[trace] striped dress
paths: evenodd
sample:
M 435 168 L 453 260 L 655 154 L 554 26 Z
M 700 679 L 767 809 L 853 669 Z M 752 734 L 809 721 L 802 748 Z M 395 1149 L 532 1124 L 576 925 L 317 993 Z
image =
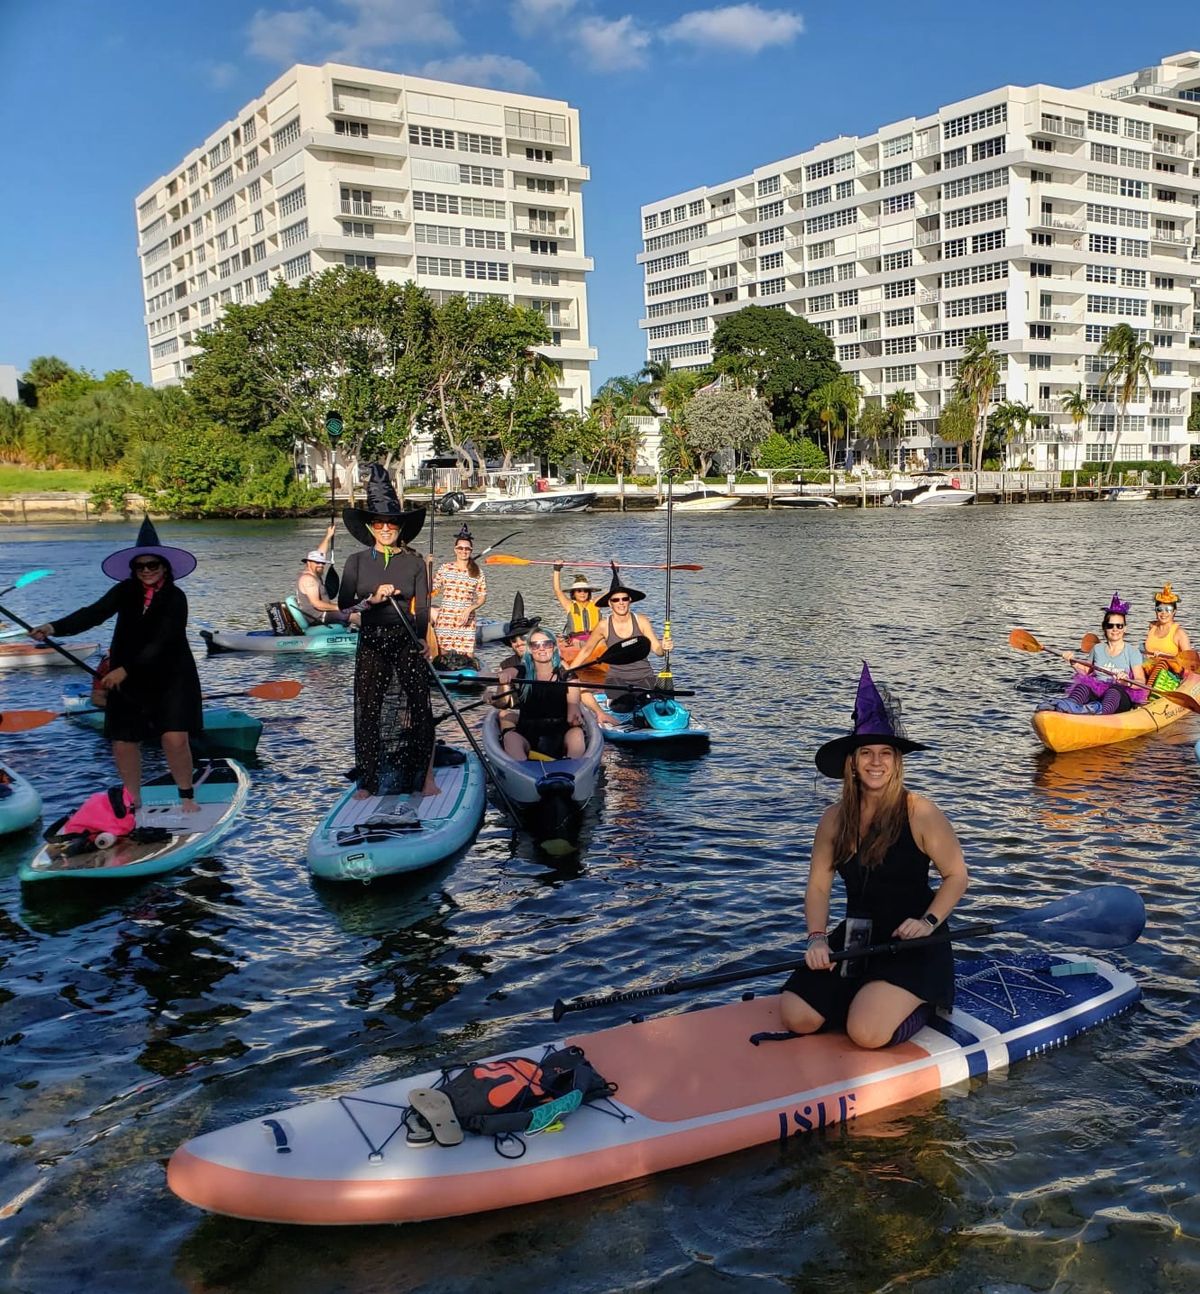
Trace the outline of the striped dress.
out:
M 442 597 L 435 630 L 440 655 L 454 652 L 469 656 L 474 654 L 476 644 L 475 605 L 478 598 L 486 593 L 486 578 L 483 572 L 476 578 L 464 570 L 459 570 L 454 563 L 447 563 L 439 567 L 434 578 L 432 594 Z

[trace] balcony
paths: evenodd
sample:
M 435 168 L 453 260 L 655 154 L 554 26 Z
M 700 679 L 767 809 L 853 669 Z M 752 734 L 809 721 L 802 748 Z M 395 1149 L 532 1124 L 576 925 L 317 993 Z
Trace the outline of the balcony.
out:
M 709 291 L 714 294 L 730 291 L 736 291 L 739 281 L 736 275 L 718 279 L 713 279 L 710 283 Z
M 1043 322 L 1074 323 L 1080 322 L 1070 310 L 1052 307 L 1040 307 L 1037 317 Z
M 745 248 L 738 251 L 738 257 L 739 261 L 746 262 L 754 262 L 758 256 L 758 248 Z
M 941 298 L 941 291 L 938 289 L 925 289 L 917 292 L 917 302 L 922 305 L 931 304 L 939 302 Z
M 914 210 L 914 214 L 919 218 L 940 213 L 941 209 L 941 200 L 925 200 L 916 204 Z
M 514 219 L 513 228 L 517 231 L 523 233 L 554 237 L 573 237 L 572 224 L 565 222 L 543 221 Z
M 940 229 L 931 231 L 919 231 L 916 235 L 915 244 L 918 247 L 942 242 L 942 231 Z
M 1031 228 L 1046 229 L 1057 229 L 1080 233 L 1086 231 L 1086 221 L 1057 216 L 1040 215 L 1031 221 Z
M 858 340 L 865 342 L 871 342 L 880 340 L 881 334 L 881 328 L 874 328 L 862 329 L 858 334 Z
M 329 115 L 341 115 L 383 121 L 402 122 L 404 118 L 403 113 L 398 105 L 392 105 L 340 96 L 335 96 Z
M 361 216 L 384 219 L 389 218 L 389 211 L 386 205 L 380 203 L 343 200 L 340 203 L 340 214 L 350 216 Z M 400 208 L 392 208 L 391 218 L 400 219 L 402 214 Z
M 1084 123 L 1050 115 L 1042 114 L 1038 133 L 1052 134 L 1074 139 L 1082 140 L 1086 137 Z
M 1151 241 L 1173 245 L 1189 245 L 1193 240 L 1193 236 L 1176 230 L 1156 229 L 1151 234 Z
M 1180 144 L 1157 139 L 1152 142 L 1153 151 L 1159 154 L 1190 159 L 1195 158 L 1195 150 Z
M 1151 403 L 1149 410 L 1150 416 L 1181 416 L 1185 412 L 1185 408 L 1182 404 L 1174 403 Z
M 861 260 L 872 259 L 878 257 L 880 252 L 880 243 L 868 243 L 858 247 L 856 251 L 856 259 Z

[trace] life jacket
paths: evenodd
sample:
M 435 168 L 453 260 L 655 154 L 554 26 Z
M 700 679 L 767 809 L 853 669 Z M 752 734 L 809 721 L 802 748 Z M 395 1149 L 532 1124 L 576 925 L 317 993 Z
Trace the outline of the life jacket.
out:
M 566 624 L 563 631 L 564 635 L 586 634 L 591 632 L 600 621 L 600 612 L 594 602 L 579 603 L 573 600 L 570 605 Z

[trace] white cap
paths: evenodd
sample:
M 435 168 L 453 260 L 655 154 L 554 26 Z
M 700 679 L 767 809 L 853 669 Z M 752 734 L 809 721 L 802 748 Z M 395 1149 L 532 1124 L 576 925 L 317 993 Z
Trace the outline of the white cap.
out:
M 305 562 L 312 561 L 323 565 L 328 563 L 330 559 L 326 554 L 319 550 L 313 550 L 308 553 L 304 559 Z

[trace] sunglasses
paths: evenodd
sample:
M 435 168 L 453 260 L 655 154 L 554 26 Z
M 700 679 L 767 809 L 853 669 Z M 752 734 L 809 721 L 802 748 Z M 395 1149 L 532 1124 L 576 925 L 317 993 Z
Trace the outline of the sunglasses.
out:
M 539 641 L 529 643 L 529 648 L 534 651 L 541 650 L 550 650 L 554 648 L 554 643 L 546 640 L 537 640 Z
M 1125 623 L 1105 622 L 1102 626 L 1104 630 L 1123 630 L 1127 627 Z
M 1173 604 L 1155 603 L 1155 613 L 1166 611 L 1173 611 L 1174 607 Z
M 374 530 L 383 529 L 399 529 L 398 523 L 391 521 L 375 520 L 368 523 L 369 527 Z
M 620 603 L 624 604 L 630 602 L 630 598 L 626 596 L 614 596 L 609 599 L 610 605 L 614 605 Z
M 163 569 L 163 562 L 156 560 L 148 561 L 138 562 L 132 563 L 132 568 L 135 572 L 142 571 L 151 571 Z

